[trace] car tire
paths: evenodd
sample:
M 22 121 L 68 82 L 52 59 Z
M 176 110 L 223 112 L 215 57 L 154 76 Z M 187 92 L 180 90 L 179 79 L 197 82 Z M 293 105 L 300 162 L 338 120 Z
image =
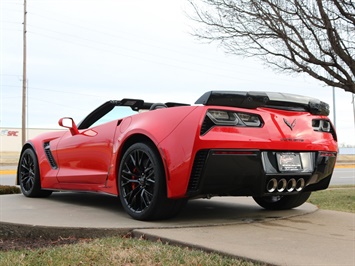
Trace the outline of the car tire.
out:
M 186 199 L 167 199 L 167 193 L 165 173 L 160 156 L 154 145 L 148 143 L 136 143 L 128 148 L 123 155 L 118 172 L 118 182 L 119 196 L 123 207 L 128 214 L 135 219 L 140 220 L 154 220 L 170 218 L 178 214 L 186 202 Z
M 300 193 L 295 195 L 273 196 L 253 197 L 253 198 L 257 204 L 266 209 L 271 210 L 285 210 L 295 208 L 301 205 L 307 201 L 311 194 L 311 192 L 302 192 Z
M 42 190 L 41 186 L 39 166 L 37 157 L 35 153 L 32 148 L 27 148 L 21 155 L 19 163 L 17 176 L 19 185 L 20 185 L 21 191 L 26 197 L 47 197 L 51 195 L 53 191 L 47 190 Z

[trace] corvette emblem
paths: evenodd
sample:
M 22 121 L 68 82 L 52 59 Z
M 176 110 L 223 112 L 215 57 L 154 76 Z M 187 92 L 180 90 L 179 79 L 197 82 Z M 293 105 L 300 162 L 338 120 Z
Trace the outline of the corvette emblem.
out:
M 291 124 L 288 120 L 286 120 L 285 118 L 283 119 L 285 123 L 291 130 L 291 132 L 296 124 L 296 120 L 295 118 Z

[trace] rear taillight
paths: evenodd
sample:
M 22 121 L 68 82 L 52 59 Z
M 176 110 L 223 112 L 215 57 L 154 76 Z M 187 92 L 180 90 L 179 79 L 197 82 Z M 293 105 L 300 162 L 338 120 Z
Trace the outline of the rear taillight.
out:
M 315 131 L 328 132 L 330 132 L 331 126 L 330 121 L 322 119 L 313 119 L 312 122 L 312 126 Z
M 337 141 L 337 137 L 334 129 L 330 121 L 326 119 L 313 119 L 312 122 L 312 127 L 314 131 L 321 132 L 326 132 L 332 134 L 333 138 L 333 139 Z
M 261 117 L 258 115 L 249 113 L 220 110 L 208 110 L 201 129 L 201 135 L 205 134 L 209 130 L 214 126 L 218 125 L 219 126 L 228 126 L 249 127 L 261 127 L 263 123 Z

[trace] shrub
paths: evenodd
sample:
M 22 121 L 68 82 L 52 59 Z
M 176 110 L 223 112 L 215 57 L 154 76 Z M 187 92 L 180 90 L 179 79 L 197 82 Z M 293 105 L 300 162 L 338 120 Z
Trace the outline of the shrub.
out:
M 0 195 L 11 194 L 17 194 L 21 192 L 19 187 L 13 186 L 4 185 L 0 185 Z

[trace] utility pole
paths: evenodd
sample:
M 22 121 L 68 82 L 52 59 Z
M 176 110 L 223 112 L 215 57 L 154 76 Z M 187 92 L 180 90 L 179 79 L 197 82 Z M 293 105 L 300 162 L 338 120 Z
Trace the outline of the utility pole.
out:
M 24 144 L 26 140 L 26 92 L 27 75 L 26 74 L 26 27 L 27 5 L 26 0 L 24 0 L 24 13 L 23 32 L 23 78 L 22 105 L 22 144 Z
M 333 122 L 335 129 L 336 127 L 336 108 L 335 93 L 335 89 L 336 88 L 332 87 L 333 97 Z

